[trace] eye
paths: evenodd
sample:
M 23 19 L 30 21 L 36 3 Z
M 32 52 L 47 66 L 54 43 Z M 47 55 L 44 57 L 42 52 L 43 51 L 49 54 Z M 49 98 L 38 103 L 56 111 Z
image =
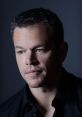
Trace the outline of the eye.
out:
M 26 52 L 23 50 L 17 50 L 16 53 L 18 54 L 22 54 Z
M 40 52 L 46 50 L 42 48 L 43 49 L 36 49 L 36 51 Z
M 46 48 L 44 47 L 39 47 L 41 48 L 36 48 L 35 51 L 37 53 L 42 53 L 46 52 Z

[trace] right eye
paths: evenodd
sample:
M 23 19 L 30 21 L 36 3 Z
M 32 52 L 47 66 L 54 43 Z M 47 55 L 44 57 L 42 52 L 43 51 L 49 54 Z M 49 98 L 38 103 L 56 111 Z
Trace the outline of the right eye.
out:
M 20 50 L 16 51 L 17 54 L 22 54 L 26 51 Z

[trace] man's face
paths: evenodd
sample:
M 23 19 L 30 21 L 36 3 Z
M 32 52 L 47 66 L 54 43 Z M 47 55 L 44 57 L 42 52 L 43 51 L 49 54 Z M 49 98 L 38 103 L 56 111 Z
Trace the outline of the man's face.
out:
M 51 79 L 50 77 L 49 79 L 50 75 L 52 77 L 53 71 L 55 74 L 57 65 L 56 57 L 53 57 L 56 55 L 54 55 L 55 53 L 52 48 L 51 45 L 50 41 L 50 37 L 47 31 L 48 31 L 46 27 L 43 25 L 31 25 L 33 26 L 23 27 L 25 28 L 21 27 L 23 28 L 16 27 L 13 34 L 13 38 L 15 49 L 16 59 L 19 70 L 24 80 L 25 80 L 29 87 L 39 87 L 43 85 L 45 83 L 43 82 Z

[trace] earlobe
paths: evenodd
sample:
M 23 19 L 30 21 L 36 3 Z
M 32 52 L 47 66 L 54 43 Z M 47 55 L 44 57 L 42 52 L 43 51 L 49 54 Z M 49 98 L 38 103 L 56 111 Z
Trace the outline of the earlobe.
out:
M 60 59 L 61 63 L 63 63 L 67 55 L 68 50 L 68 46 L 67 42 L 63 42 L 62 44 L 61 42 L 60 49 L 60 53 L 59 51 L 60 55 L 60 57 L 61 61 Z

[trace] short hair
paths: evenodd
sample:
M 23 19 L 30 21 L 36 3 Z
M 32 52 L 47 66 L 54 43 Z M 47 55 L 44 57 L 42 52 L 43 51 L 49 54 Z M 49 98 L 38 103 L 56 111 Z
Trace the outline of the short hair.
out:
M 21 28 L 22 27 L 26 27 L 32 25 L 41 23 L 46 24 L 48 24 L 52 29 L 55 42 L 55 43 L 59 45 L 63 40 L 64 42 L 64 32 L 63 25 L 61 21 L 57 15 L 55 14 L 57 13 L 53 13 L 51 10 L 42 8 L 35 8 L 31 9 L 21 13 L 15 17 L 13 21 L 11 23 L 11 33 L 13 33 L 14 29 L 17 27 Z

